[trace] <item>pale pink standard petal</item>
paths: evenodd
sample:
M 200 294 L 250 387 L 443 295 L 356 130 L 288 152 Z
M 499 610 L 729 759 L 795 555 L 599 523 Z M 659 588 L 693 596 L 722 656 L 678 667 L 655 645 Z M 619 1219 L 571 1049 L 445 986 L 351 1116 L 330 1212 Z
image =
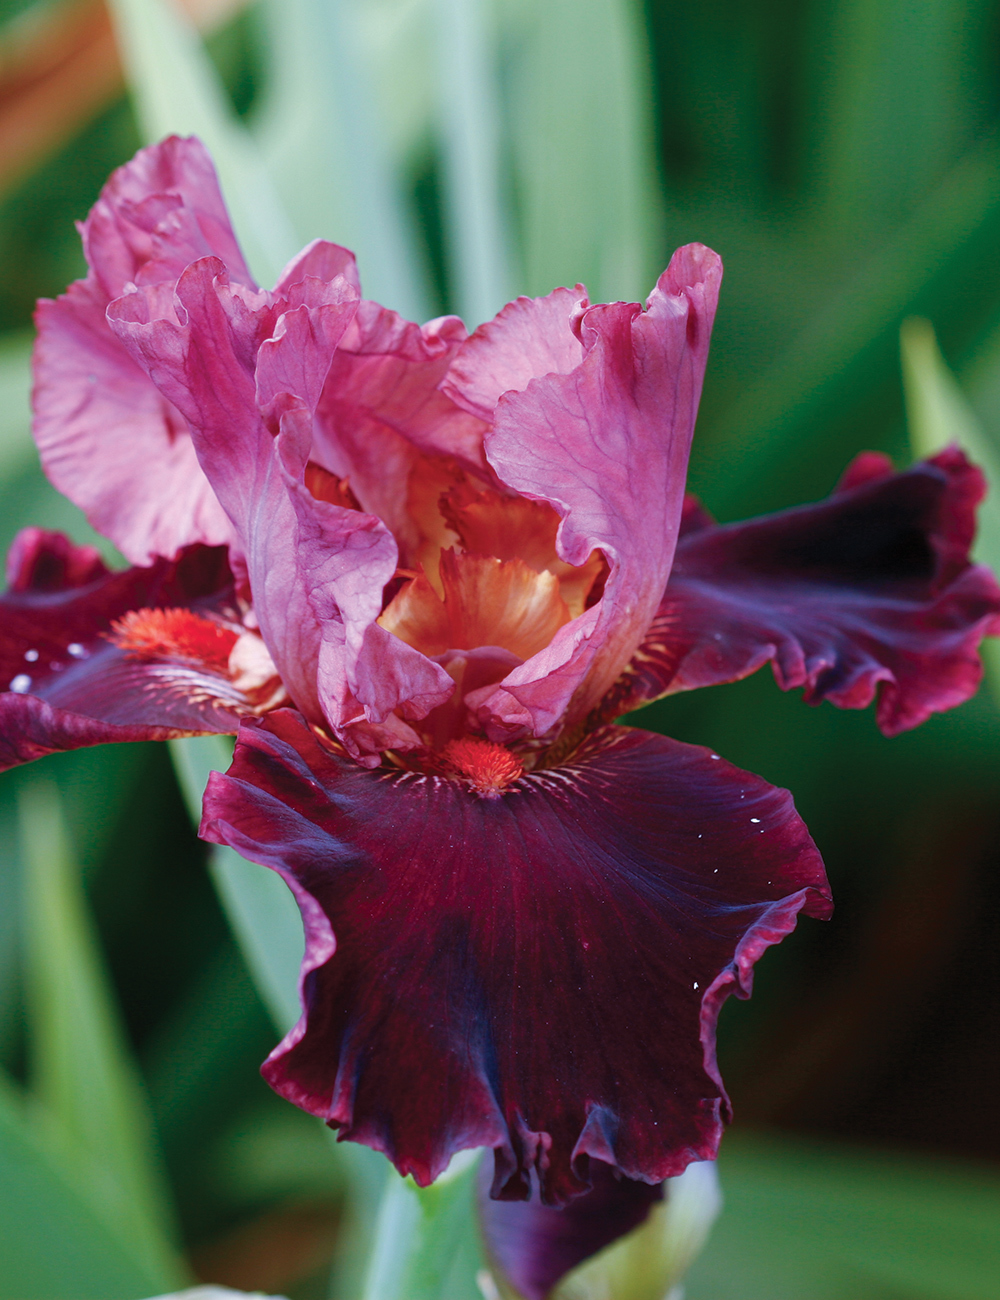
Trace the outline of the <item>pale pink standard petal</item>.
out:
M 573 326 L 576 315 L 588 305 L 586 287 L 578 284 L 574 289 L 558 288 L 547 296 L 534 299 L 522 297 L 506 305 L 494 319 L 479 326 L 459 351 L 442 384 L 442 390 L 464 409 L 492 423 L 497 403 L 503 394 L 512 390 L 523 391 L 531 380 L 550 373 L 567 374 L 583 361 L 583 348 Z
M 109 538 L 132 563 L 148 564 L 157 556 L 171 557 L 191 541 L 223 545 L 231 539 L 231 525 L 199 467 L 184 418 L 157 390 L 108 329 L 104 303 L 95 287 L 81 280 L 56 302 L 41 302 L 36 317 L 39 333 L 34 355 L 34 433 L 44 469 L 52 483 L 84 511 L 94 528 Z
M 524 729 L 527 713 L 534 734 L 544 734 L 565 715 L 567 727 L 584 718 L 610 687 L 632 655 L 654 615 L 672 563 L 682 511 L 687 463 L 721 277 L 721 260 L 707 248 L 695 245 L 677 251 L 642 311 L 635 303 L 598 306 L 585 310 L 577 323 L 585 357 L 572 373 L 532 379 L 524 392 L 509 393 L 499 401 L 494 429 L 486 437 L 487 456 L 503 482 L 528 496 L 548 501 L 562 517 L 557 543 L 561 557 L 580 566 L 595 548 L 601 549 L 612 567 L 600 602 L 558 631 L 548 647 L 512 672 L 493 695 L 479 703 L 479 715 L 488 732 L 499 740 Z
M 405 540 L 409 526 L 406 511 L 409 474 L 418 453 L 452 457 L 475 471 L 488 473 L 482 450 L 483 422 L 460 408 L 438 388 L 466 334 L 462 321 L 448 316 L 419 327 L 375 303 L 363 301 L 333 360 L 318 411 L 315 458 L 332 473 L 348 478 L 360 504 L 386 521 L 397 537 Z
M 112 176 L 80 231 L 91 271 L 56 301 L 41 301 L 37 315 L 39 334 L 34 357 L 34 432 L 46 473 L 57 488 L 82 508 L 95 528 L 110 538 L 133 563 L 146 564 L 158 555 L 171 556 L 188 543 L 225 544 L 231 540 L 231 527 L 198 465 L 184 417 L 150 383 L 108 328 L 104 310 L 131 283 L 173 283 L 189 263 L 209 253 L 220 256 L 234 280 L 253 284 L 230 225 L 211 161 L 200 141 L 173 137 L 141 152 Z
M 344 278 L 331 284 L 310 278 L 287 287 L 287 298 L 276 300 L 228 284 L 220 262 L 207 257 L 189 268 L 178 283 L 176 320 L 171 320 L 146 290 L 116 301 L 109 319 L 160 388 L 181 406 L 192 427 L 201 462 L 236 529 L 261 631 L 291 697 L 310 720 L 364 733 L 353 747 L 360 755 L 371 750 L 369 724 L 388 729 L 399 743 L 416 740 L 400 722 L 387 723 L 388 713 L 399 705 L 420 716 L 451 693 L 453 683 L 441 669 L 397 641 L 368 632 L 381 611 L 382 591 L 397 567 L 397 546 L 383 523 L 373 516 L 313 499 L 302 482 L 311 449 L 313 414 L 332 355 L 357 306 L 356 294 Z

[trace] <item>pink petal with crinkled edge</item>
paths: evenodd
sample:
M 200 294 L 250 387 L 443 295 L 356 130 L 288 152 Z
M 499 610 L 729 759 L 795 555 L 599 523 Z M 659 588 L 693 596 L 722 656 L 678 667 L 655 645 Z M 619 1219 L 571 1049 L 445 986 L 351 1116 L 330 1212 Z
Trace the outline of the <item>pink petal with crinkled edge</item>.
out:
M 505 306 L 493 320 L 480 325 L 459 350 L 447 373 L 441 387 L 460 407 L 492 424 L 497 403 L 502 395 L 510 391 L 523 391 L 531 380 L 551 373 L 568 375 L 583 360 L 583 347 L 573 327 L 575 317 L 588 306 L 587 289 L 579 284 L 574 289 L 558 288 L 547 296 L 534 299 L 523 296 Z
M 242 727 L 232 769 L 210 779 L 201 834 L 277 871 L 295 885 L 306 927 L 302 1019 L 265 1063 L 264 1076 L 282 1095 L 338 1129 L 342 1136 L 379 1149 L 423 1185 L 435 1178 L 459 1149 L 485 1145 L 495 1149 L 494 1196 L 525 1197 L 535 1173 L 547 1203 L 565 1203 L 589 1189 L 592 1159 L 611 1164 L 628 1177 L 655 1183 L 715 1154 L 729 1105 L 714 1062 L 715 1020 L 725 995 L 748 996 L 752 961 L 791 930 L 799 912 L 825 917 L 831 908 L 821 860 L 788 795 L 705 750 L 644 732 L 609 727 L 596 734 L 561 766 L 524 775 L 496 799 L 481 798 L 458 781 L 397 770 L 368 771 L 324 749 L 296 713 L 282 710 Z
M 319 406 L 314 454 L 317 461 L 334 474 L 348 479 L 361 505 L 384 520 L 404 547 L 414 539 L 406 508 L 410 469 L 419 453 L 452 457 L 474 472 L 490 476 L 482 452 L 483 422 L 461 409 L 438 387 L 467 333 L 457 317 L 444 317 L 419 327 L 373 302 L 362 301 L 333 361 Z
M 582 313 L 577 325 L 585 357 L 572 373 L 532 379 L 523 393 L 507 393 L 498 404 L 494 429 L 486 435 L 486 455 L 503 482 L 529 497 L 548 501 L 562 517 L 556 543 L 560 556 L 578 566 L 600 547 L 612 567 L 600 602 L 559 630 L 548 647 L 509 674 L 491 696 L 475 702 L 487 734 L 500 741 L 530 730 L 541 736 L 562 720 L 569 727 L 586 716 L 620 675 L 653 618 L 669 574 L 680 523 L 688 457 L 707 356 L 722 270 L 718 255 L 698 244 L 677 250 L 643 310 L 636 304 L 595 305 Z
M 107 300 L 120 296 L 126 284 L 176 280 L 191 262 L 207 255 L 217 255 L 226 265 L 233 280 L 253 287 L 254 281 L 239 249 L 210 155 L 197 137 L 171 137 L 139 151 L 132 160 L 114 172 L 81 228 L 85 256 Z
M 288 692 L 309 719 L 328 723 L 359 756 L 390 744 L 408 749 L 417 739 L 407 726 L 388 714 L 398 706 L 405 716 L 418 717 L 450 695 L 454 685 L 441 668 L 372 625 L 381 611 L 383 588 L 395 572 L 398 548 L 384 524 L 374 516 L 316 501 L 303 486 L 304 471 L 310 456 L 313 416 L 331 356 L 356 308 L 356 293 L 346 279 L 327 284 L 311 277 L 287 287 L 281 300 L 227 285 L 223 267 L 212 258 L 190 266 L 178 283 L 176 320 L 150 318 L 151 296 L 140 291 L 115 302 L 109 317 L 160 388 L 185 412 L 205 471 L 236 529 L 261 631 Z
M 190 262 L 209 253 L 221 257 L 235 280 L 253 285 L 229 222 L 211 160 L 199 140 L 171 138 L 138 153 L 134 159 L 113 174 L 81 229 L 90 274 L 55 301 L 41 300 L 36 317 L 39 333 L 34 356 L 34 432 L 45 471 L 55 486 L 81 508 L 96 529 L 111 539 L 131 562 L 144 565 L 158 555 L 170 556 L 189 543 L 224 544 L 231 540 L 231 527 L 198 465 L 183 416 L 154 387 L 108 328 L 104 313 L 110 300 L 122 294 L 128 283 L 174 282 Z
M 57 301 L 40 303 L 36 316 L 39 332 L 34 355 L 34 434 L 49 481 L 83 510 L 93 527 L 108 538 L 134 563 L 147 564 L 157 556 L 171 556 L 188 543 L 225 544 L 232 538 L 232 527 L 199 466 L 183 416 L 155 387 L 106 326 L 106 302 L 93 285 L 80 280 Z
M 73 546 L 63 535 L 32 528 L 19 533 L 8 556 L 8 590 L 0 596 L 0 769 L 53 752 L 108 742 L 159 739 L 202 732 L 234 732 L 251 705 L 227 677 L 195 664 L 132 658 L 106 639 L 114 621 L 141 608 L 185 608 L 201 614 L 234 613 L 232 579 L 223 548 L 189 547 L 175 559 L 119 572 L 108 571 L 93 548 Z
M 1000 589 L 989 570 L 970 562 L 976 507 L 986 489 L 983 476 L 955 447 L 896 475 L 886 457 L 864 452 L 848 469 L 836 492 L 825 501 L 722 527 L 706 520 L 682 539 L 662 603 L 634 661 L 615 688 L 613 711 L 621 712 L 667 693 L 737 680 L 771 662 L 777 684 L 784 690 L 802 687 L 809 704 L 827 700 L 842 708 L 865 708 L 877 697 L 876 716 L 879 727 L 889 736 L 921 724 L 931 713 L 953 707 L 973 695 L 983 673 L 977 649 L 983 636 L 1000 630 Z

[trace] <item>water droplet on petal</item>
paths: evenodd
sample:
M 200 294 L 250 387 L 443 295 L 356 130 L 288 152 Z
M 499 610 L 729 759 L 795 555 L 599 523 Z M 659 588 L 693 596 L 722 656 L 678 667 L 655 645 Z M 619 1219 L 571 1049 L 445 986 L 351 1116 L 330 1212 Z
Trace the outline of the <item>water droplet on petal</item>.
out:
M 22 673 L 15 676 L 10 683 L 10 691 L 17 693 L 25 693 L 29 691 L 32 683 L 31 677 Z
M 70 643 L 67 649 L 68 653 L 71 657 L 81 659 L 87 657 L 87 650 L 81 643 Z
M 30 649 L 25 652 L 24 657 L 26 661 L 31 662 L 37 661 L 39 657 L 39 651 L 36 649 Z
M 758 824 L 760 823 L 760 819 L 755 817 L 751 817 L 753 818 L 750 818 L 750 822 L 754 824 Z

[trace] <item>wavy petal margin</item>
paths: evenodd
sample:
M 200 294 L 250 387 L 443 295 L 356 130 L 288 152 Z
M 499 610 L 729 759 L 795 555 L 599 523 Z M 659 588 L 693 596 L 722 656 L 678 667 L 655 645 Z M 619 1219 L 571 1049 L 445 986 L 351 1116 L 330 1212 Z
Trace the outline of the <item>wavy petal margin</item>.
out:
M 212 613 L 230 605 L 234 591 L 224 548 L 189 547 L 174 561 L 160 560 L 148 567 L 111 573 L 91 547 L 75 547 L 63 535 L 30 528 L 17 536 L 8 561 L 8 589 L 0 598 L 0 770 L 58 751 L 108 742 L 167 738 L 202 732 L 235 733 L 248 705 L 229 680 L 195 666 L 130 658 L 105 638 L 113 621 L 133 610 L 150 607 L 186 608 Z
M 849 467 L 837 491 L 826 501 L 723 527 L 692 511 L 693 525 L 682 536 L 664 598 L 641 648 L 607 703 L 608 714 L 624 712 L 665 694 L 741 679 L 771 661 L 776 682 L 784 691 L 802 686 L 807 703 L 830 702 L 842 708 L 865 708 L 877 697 L 876 722 L 887 736 L 918 726 L 932 714 L 961 704 L 975 692 L 983 672 L 977 648 L 984 635 L 1000 633 L 1000 588 L 991 572 L 968 559 L 975 528 L 975 508 L 986 491 L 982 473 L 955 447 L 897 474 L 885 457 L 866 452 Z
M 282 710 L 242 726 L 232 769 L 209 782 L 201 834 L 281 873 L 299 900 L 308 939 L 301 982 L 304 1016 L 262 1067 L 274 1089 L 351 1138 L 385 1152 L 400 1170 L 426 1185 L 465 1147 L 495 1148 L 493 1195 L 512 1200 L 527 1197 L 534 1169 L 546 1203 L 565 1203 L 590 1188 L 590 1158 L 613 1165 L 628 1177 L 656 1183 L 715 1153 L 729 1106 L 715 1063 L 714 1038 L 718 1009 L 728 994 L 749 995 L 754 960 L 793 927 L 799 912 L 826 917 L 830 904 L 822 862 L 788 795 L 705 750 L 640 731 L 605 727 L 560 767 L 523 776 L 498 799 L 481 799 L 457 781 L 398 770 L 367 771 L 323 749 L 297 714 Z

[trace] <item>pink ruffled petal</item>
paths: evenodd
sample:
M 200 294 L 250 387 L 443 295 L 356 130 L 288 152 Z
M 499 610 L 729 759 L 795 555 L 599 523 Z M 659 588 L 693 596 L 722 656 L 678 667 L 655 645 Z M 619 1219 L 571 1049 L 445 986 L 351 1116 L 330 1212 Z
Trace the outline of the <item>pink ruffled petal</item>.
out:
M 500 741 L 524 730 L 526 714 L 535 735 L 544 734 L 564 717 L 567 726 L 585 717 L 612 685 L 633 654 L 653 618 L 669 574 L 681 519 L 687 463 L 721 277 L 721 261 L 709 250 L 697 244 L 677 251 L 643 311 L 636 303 L 596 306 L 583 311 L 577 326 L 585 357 L 573 372 L 533 379 L 523 393 L 507 393 L 498 404 L 494 428 L 486 436 L 487 457 L 503 482 L 529 497 L 548 501 L 562 517 L 557 540 L 560 557 L 579 566 L 598 547 L 612 566 L 600 602 L 558 631 L 548 647 L 505 678 L 500 689 L 479 704 L 479 716 L 489 735 Z
M 242 728 L 232 769 L 208 785 L 202 834 L 282 873 L 302 908 L 307 943 L 301 983 L 304 1016 L 263 1067 L 270 1085 L 350 1138 L 381 1150 L 424 1185 L 438 1175 L 458 1149 L 484 1145 L 495 1149 L 494 1196 L 524 1198 L 536 1173 L 546 1202 L 563 1203 L 589 1190 L 594 1159 L 645 1182 L 656 1182 L 715 1152 L 729 1107 L 715 1062 L 714 1035 L 720 1005 L 729 994 L 749 995 L 755 959 L 792 929 L 799 911 L 825 917 L 830 905 L 821 861 L 787 794 L 704 750 L 647 733 L 611 727 L 596 734 L 562 766 L 521 777 L 498 798 L 479 797 L 461 782 L 388 768 L 373 773 L 324 750 L 297 714 L 281 710 Z
M 524 391 L 531 380 L 551 373 L 568 375 L 583 360 L 583 349 L 573 323 L 588 305 L 587 290 L 579 283 L 574 290 L 558 288 L 545 297 L 531 299 L 523 296 L 505 306 L 493 320 L 480 325 L 460 350 L 448 370 L 441 387 L 460 407 L 492 424 L 498 400 L 508 391 Z
M 173 137 L 143 151 L 112 176 L 80 231 L 91 271 L 56 301 L 41 301 L 36 317 L 39 331 L 34 358 L 34 431 L 44 467 L 53 484 L 80 507 L 97 530 L 109 537 L 132 562 L 145 565 L 157 555 L 171 556 L 189 543 L 224 544 L 232 540 L 231 526 L 199 468 L 182 414 L 152 386 L 106 325 L 105 308 L 131 283 L 172 285 L 190 262 L 206 255 L 220 256 L 233 279 L 249 286 L 253 283 L 236 243 L 209 156 L 198 140 Z

